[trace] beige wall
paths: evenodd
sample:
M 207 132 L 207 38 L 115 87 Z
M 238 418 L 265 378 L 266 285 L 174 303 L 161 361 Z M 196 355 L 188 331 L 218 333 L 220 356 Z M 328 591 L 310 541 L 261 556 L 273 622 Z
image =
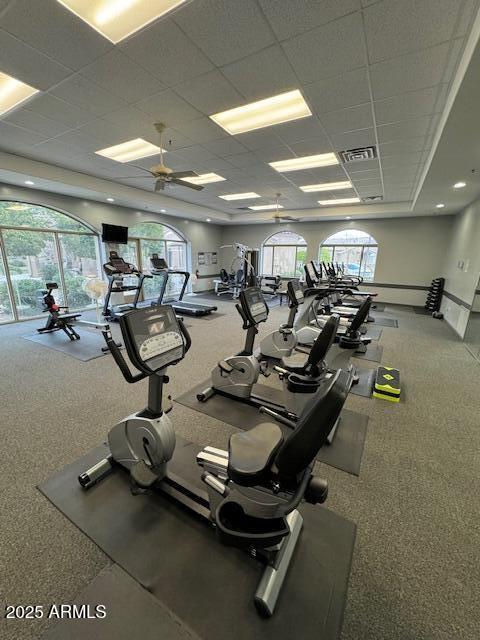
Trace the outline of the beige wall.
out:
M 222 244 L 241 242 L 253 248 L 260 248 L 265 239 L 279 230 L 291 230 L 303 236 L 308 244 L 307 259 L 314 259 L 318 258 L 318 248 L 327 237 L 338 231 L 349 228 L 354 228 L 367 232 L 377 240 L 379 248 L 374 281 L 383 284 L 394 284 L 428 286 L 433 278 L 442 275 L 443 262 L 448 245 L 452 224 L 452 216 L 436 216 L 434 217 L 421 217 L 358 221 L 353 222 L 337 221 L 301 223 L 227 226 L 222 228 Z M 387 302 L 419 305 L 423 305 L 427 292 L 410 289 L 382 288 L 366 287 L 378 292 L 379 299 Z M 231 260 L 231 251 L 222 249 L 222 266 L 228 267 Z
M 452 227 L 449 246 L 444 259 L 445 289 L 450 293 L 468 305 L 472 305 L 475 294 L 475 290 L 478 286 L 480 271 L 480 199 L 470 205 L 455 217 Z M 469 316 L 469 309 L 444 296 L 442 308 L 446 320 L 463 339 Z
M 102 223 L 116 224 L 129 227 L 142 222 L 161 222 L 177 230 L 189 243 L 189 253 L 191 260 L 189 267 L 193 273 L 198 269 L 201 275 L 210 276 L 218 271 L 217 267 L 198 266 L 197 256 L 198 252 L 209 251 L 218 251 L 221 237 L 221 230 L 218 226 L 205 223 L 184 220 L 180 218 L 122 207 L 114 204 L 104 203 L 67 196 L 8 185 L 0 185 L 0 200 L 11 199 L 48 206 L 71 215 L 88 224 L 95 230 L 100 232 Z M 200 278 L 194 288 L 195 291 L 206 290 L 213 288 L 213 278 Z

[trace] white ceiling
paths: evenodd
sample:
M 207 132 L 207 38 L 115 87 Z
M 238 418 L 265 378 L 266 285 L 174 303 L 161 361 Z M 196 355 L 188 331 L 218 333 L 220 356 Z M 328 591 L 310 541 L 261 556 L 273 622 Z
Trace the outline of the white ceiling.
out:
M 169 126 L 166 162 L 175 170 L 193 169 L 199 173 L 215 171 L 228 181 L 207 185 L 201 193 L 180 187 L 166 193 L 167 200 L 178 199 L 222 212 L 218 221 L 264 220 L 272 214 L 238 211 L 250 202 L 227 202 L 216 197 L 223 193 L 255 191 L 263 197 L 254 204 L 273 202 L 279 191 L 284 214 L 293 211 L 310 218 L 318 209 L 319 194 L 301 192 L 299 185 L 350 178 L 355 190 L 341 192 L 341 197 L 383 195 L 383 204 L 347 208 L 360 213 L 389 211 L 407 215 L 426 165 L 439 123 L 480 2 L 471 0 L 193 0 L 166 19 L 160 20 L 115 46 L 54 0 L 0 0 L 0 70 L 42 90 L 35 97 L 0 120 L 0 147 L 2 151 L 148 191 L 152 189 L 153 179 L 127 180 L 122 177 L 141 175 L 135 168 L 97 156 L 94 151 L 138 136 L 157 143 L 152 123 L 161 120 Z M 313 117 L 232 137 L 210 120 L 207 115 L 299 87 L 313 112 Z M 267 162 L 300 156 L 347 149 L 376 144 L 379 157 L 369 161 L 284 174 L 276 173 Z M 322 209 L 325 215 L 344 215 L 345 208 Z M 147 168 L 152 165 L 152 157 L 134 163 Z M 13 179 L 0 171 L 0 178 L 6 181 Z M 97 182 L 91 193 L 99 191 Z

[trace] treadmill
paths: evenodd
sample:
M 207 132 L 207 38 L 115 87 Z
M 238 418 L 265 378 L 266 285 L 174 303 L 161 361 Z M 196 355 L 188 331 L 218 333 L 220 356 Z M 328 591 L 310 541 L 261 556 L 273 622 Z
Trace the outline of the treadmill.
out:
M 103 311 L 103 316 L 110 320 L 118 320 L 121 315 L 128 311 L 137 307 L 145 278 L 150 276 L 139 271 L 135 265 L 128 263 L 118 255 L 117 251 L 109 251 L 109 261 L 102 266 L 108 279 L 108 289 L 105 297 Z M 126 292 L 133 294 L 134 296 L 133 302 L 114 305 L 110 305 L 110 299 L 112 294 Z M 123 279 L 135 277 L 137 278 L 136 284 L 126 285 Z
M 207 315 L 217 310 L 216 306 L 209 305 L 191 302 L 183 299 L 188 283 L 190 277 L 190 273 L 185 271 L 169 269 L 166 261 L 158 256 L 155 252 L 151 257 L 151 275 L 162 277 L 159 296 L 155 304 L 170 304 L 176 313 L 183 315 L 194 316 L 198 317 Z M 177 299 L 164 299 L 168 282 L 168 278 L 172 275 L 180 275 L 183 279 L 183 285 Z

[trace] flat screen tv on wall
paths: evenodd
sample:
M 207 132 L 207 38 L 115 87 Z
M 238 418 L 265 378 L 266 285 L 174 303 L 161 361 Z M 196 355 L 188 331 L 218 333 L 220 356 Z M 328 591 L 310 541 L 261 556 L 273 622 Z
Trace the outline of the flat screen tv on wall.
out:
M 128 240 L 128 227 L 126 227 L 108 224 L 102 224 L 102 241 L 105 242 L 123 244 L 127 244 Z

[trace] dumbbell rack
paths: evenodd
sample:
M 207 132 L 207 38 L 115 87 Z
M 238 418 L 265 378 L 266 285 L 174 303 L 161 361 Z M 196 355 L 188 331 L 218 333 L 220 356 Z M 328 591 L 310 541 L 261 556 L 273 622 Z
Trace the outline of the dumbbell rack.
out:
M 434 278 L 431 283 L 425 304 L 425 308 L 432 313 L 439 311 L 443 294 L 444 289 L 445 279 L 441 277 L 439 278 Z

